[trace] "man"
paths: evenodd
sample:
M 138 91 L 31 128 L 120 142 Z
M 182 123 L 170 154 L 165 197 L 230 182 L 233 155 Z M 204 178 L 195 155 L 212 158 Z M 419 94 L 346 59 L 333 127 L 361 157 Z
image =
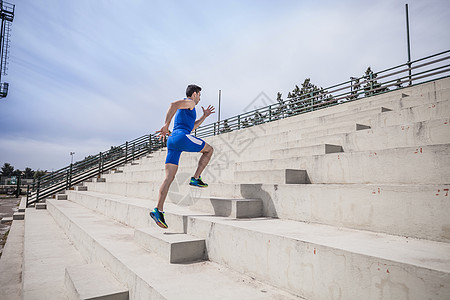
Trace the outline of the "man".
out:
M 195 106 L 199 103 L 201 94 L 201 88 L 196 85 L 189 85 L 186 90 L 186 98 L 171 103 L 165 119 L 165 123 L 161 130 L 157 131 L 159 138 L 164 140 L 169 136 L 167 140 L 167 147 L 168 151 L 165 163 L 165 170 L 166 176 L 160 188 L 157 206 L 150 214 L 158 226 L 162 228 L 168 228 L 164 218 L 163 206 L 170 186 L 174 179 L 178 169 L 179 160 L 182 152 L 198 152 L 202 153 L 197 169 L 190 181 L 190 185 L 198 187 L 207 187 L 208 185 L 202 181 L 201 174 L 210 160 L 213 153 L 213 148 L 203 140 L 191 135 L 191 132 L 201 125 L 205 119 L 213 113 L 215 108 L 210 104 L 206 110 L 203 106 L 203 116 L 197 120 Z M 172 119 L 175 114 L 173 133 L 170 133 L 169 128 Z

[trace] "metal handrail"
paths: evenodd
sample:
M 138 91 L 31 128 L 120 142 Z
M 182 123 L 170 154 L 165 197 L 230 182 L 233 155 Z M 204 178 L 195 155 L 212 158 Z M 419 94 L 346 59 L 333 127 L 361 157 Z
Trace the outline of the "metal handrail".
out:
M 56 193 L 70 188 L 92 177 L 99 176 L 103 173 L 161 148 L 165 145 L 153 134 L 149 134 L 127 142 L 116 147 L 111 147 L 111 149 L 100 153 L 96 155 L 90 156 L 79 162 L 75 163 L 46 175 L 27 187 L 27 206 L 46 198 Z
M 322 88 L 309 94 L 300 95 L 299 97 L 292 98 L 257 109 L 252 110 L 233 117 L 216 122 L 200 127 L 194 132 L 196 136 L 203 138 L 261 124 L 312 111 L 323 108 L 380 94 L 418 84 L 437 79 L 432 76 L 439 76 L 441 78 L 450 76 L 450 50 L 442 52 L 389 68 L 385 70 L 359 77 L 355 77 L 348 81 L 325 88 Z
M 445 56 L 450 50 L 442 52 L 375 73 L 370 73 L 357 78 L 306 94 L 276 103 L 197 128 L 193 133 L 199 137 L 207 137 L 229 132 L 309 112 L 339 104 L 357 100 L 387 92 L 404 88 L 404 85 L 418 84 L 450 76 L 450 56 Z M 148 134 L 127 142 L 96 155 L 90 156 L 81 161 L 44 176 L 27 188 L 27 205 L 37 202 L 60 191 L 67 189 L 92 177 L 99 176 L 103 173 L 166 146 L 155 134 Z

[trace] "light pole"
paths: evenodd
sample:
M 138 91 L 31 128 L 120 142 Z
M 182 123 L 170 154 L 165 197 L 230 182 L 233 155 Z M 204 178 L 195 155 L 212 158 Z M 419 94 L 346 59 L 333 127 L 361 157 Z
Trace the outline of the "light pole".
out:
M 70 152 L 71 158 L 71 166 L 73 163 L 73 155 L 76 153 L 74 152 Z

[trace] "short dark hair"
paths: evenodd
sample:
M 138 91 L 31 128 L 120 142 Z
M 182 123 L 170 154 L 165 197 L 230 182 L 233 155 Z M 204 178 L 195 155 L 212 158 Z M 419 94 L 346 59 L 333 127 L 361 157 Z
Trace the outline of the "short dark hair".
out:
M 188 85 L 186 89 L 186 95 L 187 97 L 191 97 L 194 92 L 198 92 L 197 93 L 201 91 L 202 90 L 201 87 L 200 87 L 196 85 L 190 84 L 192 85 Z

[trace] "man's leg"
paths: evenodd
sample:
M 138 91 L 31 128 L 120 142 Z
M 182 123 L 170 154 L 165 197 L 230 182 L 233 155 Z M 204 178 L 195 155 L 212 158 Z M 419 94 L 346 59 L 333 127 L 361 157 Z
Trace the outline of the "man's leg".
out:
M 165 170 L 166 176 L 163 182 L 160 187 L 158 201 L 157 207 L 159 211 L 163 211 L 163 208 L 165 200 L 169 190 L 170 186 L 174 179 L 178 169 L 178 165 L 173 164 L 169 163 L 165 163 Z
M 193 178 L 198 179 L 205 168 L 209 162 L 211 158 L 214 151 L 213 146 L 212 148 L 209 144 L 205 143 L 205 145 L 203 149 L 199 152 L 203 153 L 199 161 L 197 170 L 196 171 Z

